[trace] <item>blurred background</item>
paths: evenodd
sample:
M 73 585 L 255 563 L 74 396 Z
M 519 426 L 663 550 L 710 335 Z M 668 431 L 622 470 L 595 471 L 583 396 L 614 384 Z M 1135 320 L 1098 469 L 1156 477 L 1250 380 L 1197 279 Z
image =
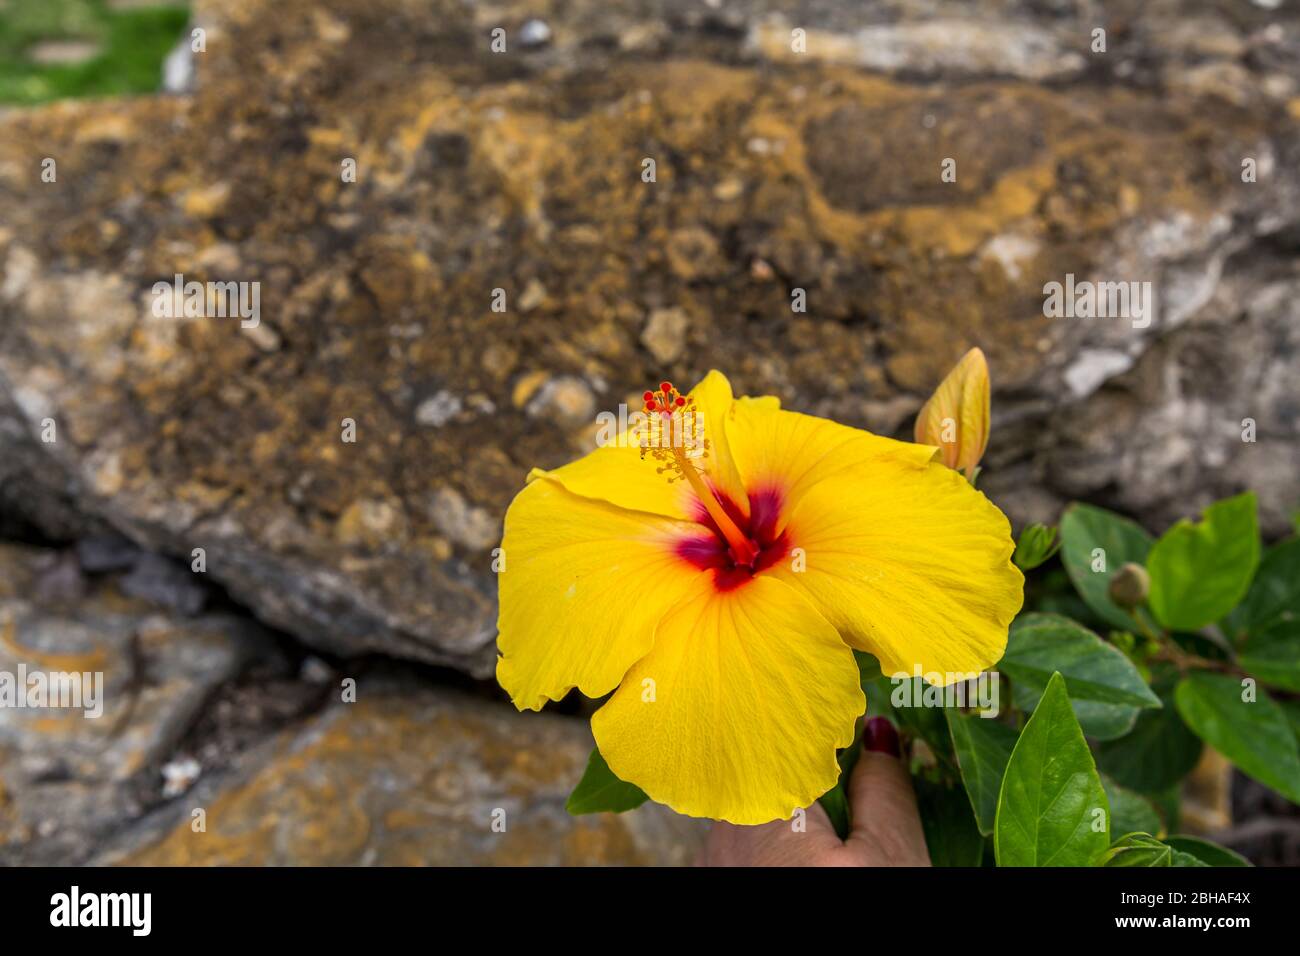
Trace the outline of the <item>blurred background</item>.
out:
M 0 7 L 0 103 L 32 105 L 63 97 L 106 96 L 155 92 L 161 84 L 163 58 L 177 45 L 189 17 L 188 5 L 127 0 L 57 0 L 51 4 L 9 0 Z
M 0 0 L 0 668 L 103 671 L 105 716 L 0 709 L 0 863 L 328 864 L 689 862 L 702 827 L 654 806 L 617 817 L 569 818 L 563 805 L 590 752 L 589 703 L 572 697 L 542 714 L 517 714 L 494 684 L 494 549 L 505 508 L 531 466 L 556 466 L 594 445 L 594 419 L 664 378 L 686 385 L 717 366 L 745 393 L 779 395 L 787 406 L 900 437 L 950 365 L 974 344 L 987 352 L 994 382 L 994 432 L 979 485 L 1022 527 L 1083 499 L 1130 515 L 1155 533 L 1228 493 L 1257 490 L 1266 542 L 1287 534 L 1300 501 L 1300 268 L 1300 19 L 1286 0 L 747 2 L 736 0 L 198 0 Z M 1160 812 L 1265 864 L 1300 863 L 1297 811 L 1208 754 L 1182 792 L 1166 795 Z M 1066 278 L 1152 282 L 1158 302 L 1153 322 L 1045 317 L 1042 286 Z M 155 282 L 256 282 L 259 316 L 157 319 Z M 1071 601 L 1065 575 L 1049 568 L 1030 580 L 1033 607 Z M 506 810 L 507 832 L 490 831 L 495 809 Z

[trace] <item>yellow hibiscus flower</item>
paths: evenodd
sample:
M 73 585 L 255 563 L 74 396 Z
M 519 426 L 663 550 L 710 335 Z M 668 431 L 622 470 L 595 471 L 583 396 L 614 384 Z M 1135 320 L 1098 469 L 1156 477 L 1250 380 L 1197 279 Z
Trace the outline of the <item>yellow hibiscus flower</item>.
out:
M 851 647 L 875 654 L 885 673 L 962 675 L 983 670 L 1001 659 L 1010 622 L 1022 604 L 1022 574 L 1009 562 L 1014 547 L 1007 518 L 957 473 L 935 460 L 936 448 L 893 440 L 781 408 L 774 397 L 734 399 L 729 380 L 714 370 L 686 397 L 668 384 L 646 395 L 649 421 L 662 429 L 630 429 L 608 445 L 554 471 L 534 470 L 506 513 L 503 548 L 507 563 L 500 579 L 498 679 L 521 711 L 563 698 L 574 686 L 592 699 L 615 691 L 591 720 L 597 747 L 614 774 L 680 813 L 750 825 L 787 818 L 835 785 L 839 771 L 835 751 L 850 744 L 865 703 Z

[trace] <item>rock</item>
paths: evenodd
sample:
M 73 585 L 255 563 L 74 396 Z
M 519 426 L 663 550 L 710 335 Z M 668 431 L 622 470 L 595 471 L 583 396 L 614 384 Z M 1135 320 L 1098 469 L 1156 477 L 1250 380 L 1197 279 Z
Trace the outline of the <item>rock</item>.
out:
M 526 47 L 536 47 L 545 45 L 551 39 L 551 30 L 545 21 L 534 19 L 526 22 L 520 32 L 520 41 Z
M 112 580 L 102 580 L 92 592 L 76 599 L 64 594 L 44 599 L 35 585 L 56 556 L 53 551 L 0 543 L 0 692 L 22 690 L 21 707 L 17 698 L 0 707 L 0 864 L 70 864 L 84 861 L 110 831 L 139 816 L 163 795 L 159 769 L 217 687 L 274 647 L 270 636 L 246 620 L 216 615 L 188 618 L 160 612 L 156 606 L 129 596 Z M 27 692 L 42 683 L 66 688 L 61 707 L 31 706 L 43 702 Z
M 27 540 L 35 536 L 61 541 L 112 533 L 103 521 L 88 514 L 77 504 L 78 490 L 75 483 L 56 476 L 41 467 L 42 454 L 20 412 L 0 387 L 0 531 L 4 536 Z
M 689 319 L 683 309 L 676 308 L 654 310 L 650 315 L 641 336 L 641 341 L 660 365 L 667 365 L 677 360 L 681 355 L 685 347 L 685 334 L 689 326 Z
M 534 418 L 544 418 L 571 428 L 591 421 L 595 411 L 595 400 L 590 388 L 582 380 L 572 376 L 562 376 L 547 381 L 538 389 L 535 395 L 527 404 L 527 413 Z
M 651 804 L 629 813 L 571 817 L 563 807 L 568 794 L 582 774 L 592 743 L 582 721 L 548 715 L 520 716 L 505 704 L 477 699 L 458 692 L 361 683 L 355 704 L 336 703 L 302 729 L 287 731 L 243 757 L 236 768 L 219 779 L 201 778 L 192 791 L 113 840 L 96 858 L 95 863 L 125 865 L 497 865 L 690 864 L 699 849 L 706 825 Z M 191 826 L 193 809 L 205 810 L 206 831 L 197 833 Z
M 334 671 L 326 662 L 319 658 L 313 656 L 305 659 L 300 667 L 299 676 L 302 681 L 309 684 L 322 685 L 333 681 Z
M 441 427 L 450 421 L 461 412 L 462 406 L 461 400 L 453 394 L 445 390 L 441 390 L 421 403 L 416 410 L 415 417 L 418 424 L 431 427 Z
M 335 532 L 340 542 L 350 546 L 360 546 L 371 550 L 400 545 L 407 529 L 407 523 L 399 501 L 382 499 L 361 499 L 349 505 L 340 518 Z
M 56 604 L 60 602 L 77 603 L 85 596 L 88 584 L 74 555 L 66 552 L 58 555 L 53 554 L 45 556 L 48 560 L 38 562 L 40 570 L 35 580 L 32 593 L 39 602 L 47 604 Z
M 202 609 L 208 597 L 208 591 L 189 569 L 159 555 L 147 554 L 141 557 L 120 581 L 120 587 L 125 594 L 145 600 L 183 615 L 192 616 Z
M 1129 4 L 1107 19 L 1107 52 L 1092 53 L 1093 8 L 1060 3 L 880 4 L 615 0 L 577 6 L 548 2 L 492 13 L 450 0 L 199 0 L 194 15 L 210 36 L 186 95 L 58 104 L 0 115 L 0 508 L 63 541 L 115 529 L 145 550 L 184 557 L 204 547 L 210 576 L 267 621 L 334 655 L 379 651 L 490 675 L 494 660 L 495 580 L 487 553 L 528 470 L 569 460 L 602 395 L 632 395 L 663 378 L 689 383 L 716 365 L 744 392 L 778 394 L 786 407 L 907 434 L 910 414 L 968 346 L 983 347 L 995 378 L 994 429 L 981 484 L 1017 521 L 1051 519 L 1075 496 L 1133 513 L 1157 531 L 1213 498 L 1255 487 L 1269 536 L 1286 529 L 1300 456 L 1292 382 L 1300 379 L 1294 263 L 1300 226 L 1300 23 L 1292 13 L 1211 0 L 1188 15 L 1170 3 Z M 235 317 L 162 320 L 149 312 L 152 285 L 177 275 L 259 284 L 263 335 L 253 340 Z M 1095 282 L 1153 282 L 1158 306 L 1153 320 L 1048 318 L 1043 287 L 1068 275 Z M 638 345 L 648 314 L 675 308 L 690 316 L 689 345 L 665 360 Z M 459 415 L 422 405 L 442 388 L 463 398 Z M 488 48 L 497 19 L 511 38 L 506 54 Z M 399 534 L 373 530 L 387 513 L 405 519 Z M 40 181 L 43 158 L 57 158 L 58 182 Z M 1241 441 L 1243 419 L 1258 422 L 1258 442 Z M 507 290 L 509 309 L 492 311 L 495 288 Z
M 491 377 L 493 381 L 498 382 L 506 378 L 514 368 L 518 358 L 517 352 L 509 346 L 499 343 L 494 343 L 484 350 L 482 361 L 483 368 Z
M 195 80 L 194 55 L 189 37 L 182 37 L 168 54 L 163 63 L 163 90 L 172 94 L 183 94 L 193 92 Z
M 500 525 L 493 515 L 484 509 L 471 506 L 455 488 L 443 487 L 434 494 L 431 511 L 435 524 L 440 531 L 457 543 L 473 551 L 482 551 L 494 545 L 500 539 Z
M 534 278 L 529 281 L 520 297 L 518 305 L 521 310 L 526 313 L 534 311 L 546 301 L 546 290 L 543 284 Z
M 82 538 L 76 545 L 76 553 L 82 569 L 87 573 L 96 574 L 127 570 L 134 566 L 141 556 L 140 549 L 128 539 L 116 534 L 108 534 Z
M 165 799 L 170 799 L 183 793 L 190 788 L 202 773 L 202 766 L 192 757 L 187 756 L 172 761 L 162 766 L 161 771 L 164 781 L 162 794 Z
M 729 202 L 739 198 L 743 194 L 745 186 L 744 181 L 734 177 L 729 177 L 720 181 L 713 190 L 714 197 L 720 201 Z
M 675 275 L 685 280 L 715 278 L 721 275 L 727 268 L 716 239 L 710 232 L 698 227 L 690 227 L 676 230 L 670 235 L 666 249 L 669 266 Z M 716 197 L 718 190 L 716 186 L 713 193 Z

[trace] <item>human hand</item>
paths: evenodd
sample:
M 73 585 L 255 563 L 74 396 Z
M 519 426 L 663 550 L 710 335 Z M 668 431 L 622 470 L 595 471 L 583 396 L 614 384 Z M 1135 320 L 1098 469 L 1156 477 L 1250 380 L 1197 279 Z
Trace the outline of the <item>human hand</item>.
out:
M 758 826 L 738 826 L 723 822 L 714 822 L 699 863 L 708 866 L 925 866 L 931 865 L 910 777 L 900 760 L 897 732 L 886 718 L 869 718 L 863 730 L 863 750 L 848 783 L 853 829 L 846 840 L 841 841 L 820 803 L 807 809 L 803 829 L 798 831 L 790 820 L 776 821 Z

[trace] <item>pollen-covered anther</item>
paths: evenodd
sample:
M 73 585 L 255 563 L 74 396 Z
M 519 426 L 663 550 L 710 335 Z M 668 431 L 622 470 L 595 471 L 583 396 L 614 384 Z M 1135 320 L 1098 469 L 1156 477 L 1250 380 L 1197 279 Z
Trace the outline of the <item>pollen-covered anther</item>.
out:
M 704 415 L 698 411 L 693 397 L 681 395 L 670 382 L 664 381 L 657 391 L 647 390 L 644 394 L 644 411 L 647 419 L 641 440 L 641 454 L 643 459 L 648 455 L 660 463 L 657 473 L 665 475 L 670 484 L 679 480 L 687 481 L 698 499 L 728 543 L 737 565 L 752 565 L 758 551 L 728 514 L 706 479 L 704 465 L 710 446 L 704 435 Z
M 708 442 L 703 433 L 702 416 L 698 414 L 693 398 L 682 395 L 669 381 L 663 381 L 657 390 L 646 390 L 643 395 L 645 420 L 640 442 L 642 459 L 648 455 L 661 464 L 655 471 L 666 476 L 668 483 L 691 478 L 684 469 L 693 468 L 707 456 Z

